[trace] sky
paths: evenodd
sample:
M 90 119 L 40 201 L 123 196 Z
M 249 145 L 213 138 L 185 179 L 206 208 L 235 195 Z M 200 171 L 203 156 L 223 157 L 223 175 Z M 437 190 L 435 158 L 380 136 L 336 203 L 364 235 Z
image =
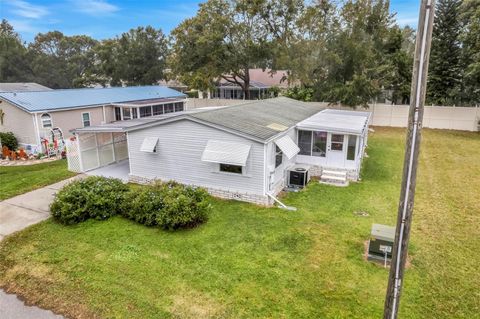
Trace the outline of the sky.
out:
M 85 34 L 97 39 L 111 38 L 138 26 L 151 25 L 156 28 L 160 28 L 167 34 L 182 21 L 187 18 L 195 15 L 201 1 L 195 0 L 184 0 L 180 1 L 170 0 L 0 0 L 0 19 L 7 19 L 21 36 L 23 40 L 28 42 L 32 41 L 37 33 L 58 30 L 67 35 Z M 409 25 L 416 28 L 420 0 L 391 0 L 391 11 L 397 13 L 397 23 L 402 26 Z

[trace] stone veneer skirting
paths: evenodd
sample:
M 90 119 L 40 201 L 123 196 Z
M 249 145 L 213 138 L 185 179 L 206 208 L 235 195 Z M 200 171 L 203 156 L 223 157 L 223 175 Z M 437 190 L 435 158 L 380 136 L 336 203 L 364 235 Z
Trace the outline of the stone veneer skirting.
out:
M 269 206 L 274 202 L 267 196 L 248 193 L 231 191 L 223 189 L 212 188 L 206 187 L 202 187 L 205 189 L 213 196 L 225 199 L 230 199 L 248 202 L 253 203 L 260 205 Z M 154 180 L 143 177 L 133 175 L 129 173 L 129 181 L 133 183 L 142 184 L 148 184 L 153 182 Z

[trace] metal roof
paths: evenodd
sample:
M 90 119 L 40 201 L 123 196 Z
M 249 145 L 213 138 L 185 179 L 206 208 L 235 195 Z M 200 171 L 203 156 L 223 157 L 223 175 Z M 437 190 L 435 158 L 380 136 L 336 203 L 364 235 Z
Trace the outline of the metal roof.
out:
M 208 140 L 207 144 L 203 152 L 201 157 L 202 161 L 217 163 L 228 164 L 232 165 L 245 166 L 250 152 L 251 146 L 246 144 L 229 142 L 212 140 Z
M 163 86 L 138 86 L 136 87 L 93 88 L 52 90 L 46 91 L 16 92 L 1 92 L 0 97 L 29 112 L 34 112 L 75 108 L 98 105 L 147 100 L 156 100 L 162 98 L 186 98 L 185 94 Z
M 282 132 L 287 130 L 303 120 L 319 112 L 324 107 L 299 101 L 284 97 L 270 99 L 253 101 L 237 105 L 191 114 L 188 116 L 197 119 L 206 122 L 227 130 L 232 130 L 251 137 L 256 140 L 267 141 Z
M 372 224 L 371 235 L 373 237 L 382 240 L 393 242 L 395 238 L 395 232 L 396 228 L 395 227 L 379 224 Z
M 364 112 L 340 110 L 326 109 L 298 123 L 297 127 L 303 129 L 322 130 L 334 132 L 357 134 L 359 135 L 363 133 L 368 124 L 370 116 L 370 112 Z
M 25 83 L 0 83 L 0 92 L 5 92 L 24 91 L 35 91 L 52 90 L 52 89 L 34 82 L 27 82 Z

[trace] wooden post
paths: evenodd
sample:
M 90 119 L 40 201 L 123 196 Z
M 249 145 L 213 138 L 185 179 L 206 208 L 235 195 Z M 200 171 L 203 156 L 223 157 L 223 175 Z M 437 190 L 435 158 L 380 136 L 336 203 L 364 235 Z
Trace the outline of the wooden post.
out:
M 416 181 L 416 176 L 421 138 L 421 130 L 422 126 L 430 50 L 433 24 L 435 0 L 421 0 L 418 28 L 417 29 L 415 55 L 412 79 L 410 106 L 409 115 L 401 192 L 399 203 L 395 237 L 388 285 L 384 307 L 384 319 L 397 319 L 402 286 L 412 219 Z

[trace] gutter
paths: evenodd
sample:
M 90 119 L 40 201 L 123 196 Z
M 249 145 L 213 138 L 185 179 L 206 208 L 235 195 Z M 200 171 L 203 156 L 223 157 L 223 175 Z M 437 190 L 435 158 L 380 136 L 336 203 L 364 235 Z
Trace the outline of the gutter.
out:
M 288 206 L 283 203 L 280 201 L 273 195 L 269 193 L 267 193 L 267 197 L 268 196 L 274 200 L 279 206 L 279 208 L 288 210 L 292 211 L 296 211 L 297 209 L 296 207 Z

